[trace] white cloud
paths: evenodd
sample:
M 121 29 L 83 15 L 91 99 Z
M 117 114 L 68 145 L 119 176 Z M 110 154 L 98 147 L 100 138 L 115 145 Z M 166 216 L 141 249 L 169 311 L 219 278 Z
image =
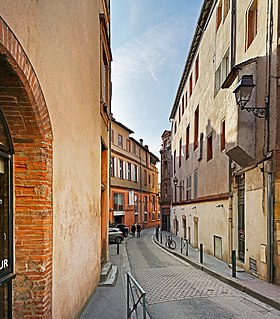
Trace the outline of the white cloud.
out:
M 132 80 L 135 79 L 143 79 L 149 77 L 158 82 L 157 71 L 177 54 L 178 39 L 182 39 L 182 32 L 186 33 L 186 29 L 187 25 L 185 16 L 178 16 L 170 18 L 168 21 L 152 27 L 142 34 L 114 51 L 113 54 L 112 77 L 114 85 L 114 90 L 124 86 Z

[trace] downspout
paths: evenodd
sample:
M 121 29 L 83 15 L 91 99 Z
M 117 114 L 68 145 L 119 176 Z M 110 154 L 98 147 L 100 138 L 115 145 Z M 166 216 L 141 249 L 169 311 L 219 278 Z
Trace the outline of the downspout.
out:
M 233 248 L 233 209 L 232 205 L 233 205 L 232 183 L 232 163 L 233 163 L 231 159 L 229 159 L 228 176 L 228 194 L 229 198 L 228 217 L 228 257 L 229 265 L 231 262 L 231 255 Z M 236 0 L 232 0 L 231 3 L 231 69 L 235 66 L 236 60 Z
M 267 254 L 268 259 L 267 270 L 267 280 L 270 284 L 274 282 L 274 221 L 273 198 L 273 194 L 272 185 L 273 181 L 272 168 L 272 162 L 268 160 L 267 165 L 267 247 L 268 245 Z M 273 0 L 268 0 L 267 4 L 268 14 L 270 10 L 270 17 L 269 27 L 267 31 L 269 31 L 269 46 L 268 59 L 267 82 L 267 94 L 265 102 L 267 109 L 267 155 L 270 150 L 270 118 L 269 116 L 271 96 L 271 62 L 272 52 L 273 30 Z M 270 8 L 269 10 L 269 1 L 270 3 Z
M 272 171 L 272 162 L 268 160 L 267 165 L 267 245 L 268 247 L 267 252 L 268 256 L 267 273 L 267 280 L 270 284 L 274 282 L 274 239 L 273 241 L 274 233 L 274 225 L 273 206 L 272 185 L 273 178 Z

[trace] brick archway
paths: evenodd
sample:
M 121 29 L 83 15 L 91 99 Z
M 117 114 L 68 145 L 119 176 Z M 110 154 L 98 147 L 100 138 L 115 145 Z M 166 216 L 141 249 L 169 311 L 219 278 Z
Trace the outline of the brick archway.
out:
M 11 136 L 14 149 L 14 232 L 15 248 L 15 268 L 16 278 L 13 285 L 13 313 L 15 318 L 22 318 L 28 315 L 33 318 L 52 318 L 52 264 L 53 230 L 52 185 L 52 130 L 48 110 L 38 79 L 30 62 L 20 43 L 0 16 L 0 106 L 6 118 Z

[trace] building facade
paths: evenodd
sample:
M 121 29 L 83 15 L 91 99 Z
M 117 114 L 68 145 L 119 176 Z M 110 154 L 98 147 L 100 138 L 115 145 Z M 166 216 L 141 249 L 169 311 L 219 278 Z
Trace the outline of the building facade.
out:
M 171 137 L 171 131 L 165 130 L 161 136 L 162 142 L 162 147 L 160 151 L 161 157 L 161 178 L 160 197 L 161 219 L 161 229 L 165 231 L 170 231 L 170 217 L 171 199 L 172 193 L 171 182 L 172 168 Z
M 99 282 L 101 262 L 107 259 L 108 253 L 109 169 L 110 85 L 110 2 L 105 0 L 79 2 L 75 1 L 14 1 L 0 0 L 0 181 L 0 318 L 76 318 Z
M 135 223 L 139 223 L 144 228 L 157 226 L 160 222 L 160 214 L 158 200 L 159 195 L 158 188 L 158 170 L 156 165 L 159 160 L 154 154 L 150 152 L 147 145 L 143 145 L 143 140 L 139 142 L 129 135 L 134 132 L 114 119 L 112 119 L 111 132 L 111 187 L 110 210 L 110 224 L 124 223 L 129 227 Z
M 279 2 L 274 0 L 268 1 L 246 0 L 242 1 L 228 0 L 211 1 L 204 0 L 197 26 L 170 116 L 172 123 L 171 143 L 173 167 L 172 177 L 173 197 L 171 212 L 171 224 L 173 232 L 188 239 L 194 247 L 198 247 L 201 242 L 206 252 L 230 263 L 232 250 L 236 250 L 238 266 L 264 280 L 280 284 L 280 264 L 279 189 L 279 123 L 278 119 L 279 87 L 278 83 L 279 63 L 278 41 L 279 37 Z M 247 103 L 241 102 L 237 105 L 240 83 L 248 79 L 253 81 L 251 97 Z

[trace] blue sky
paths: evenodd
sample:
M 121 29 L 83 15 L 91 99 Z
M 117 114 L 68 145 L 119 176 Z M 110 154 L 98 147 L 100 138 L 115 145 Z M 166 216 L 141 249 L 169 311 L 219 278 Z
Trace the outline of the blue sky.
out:
M 132 136 L 138 140 L 143 137 L 144 142 L 155 155 L 159 156 L 159 151 L 161 147 L 161 135 L 165 129 L 170 129 L 169 117 L 192 39 L 203 0 L 111 0 L 111 36 L 113 57 L 112 70 L 113 93 L 112 98 L 112 112 L 115 119 L 121 122 L 135 132 Z

